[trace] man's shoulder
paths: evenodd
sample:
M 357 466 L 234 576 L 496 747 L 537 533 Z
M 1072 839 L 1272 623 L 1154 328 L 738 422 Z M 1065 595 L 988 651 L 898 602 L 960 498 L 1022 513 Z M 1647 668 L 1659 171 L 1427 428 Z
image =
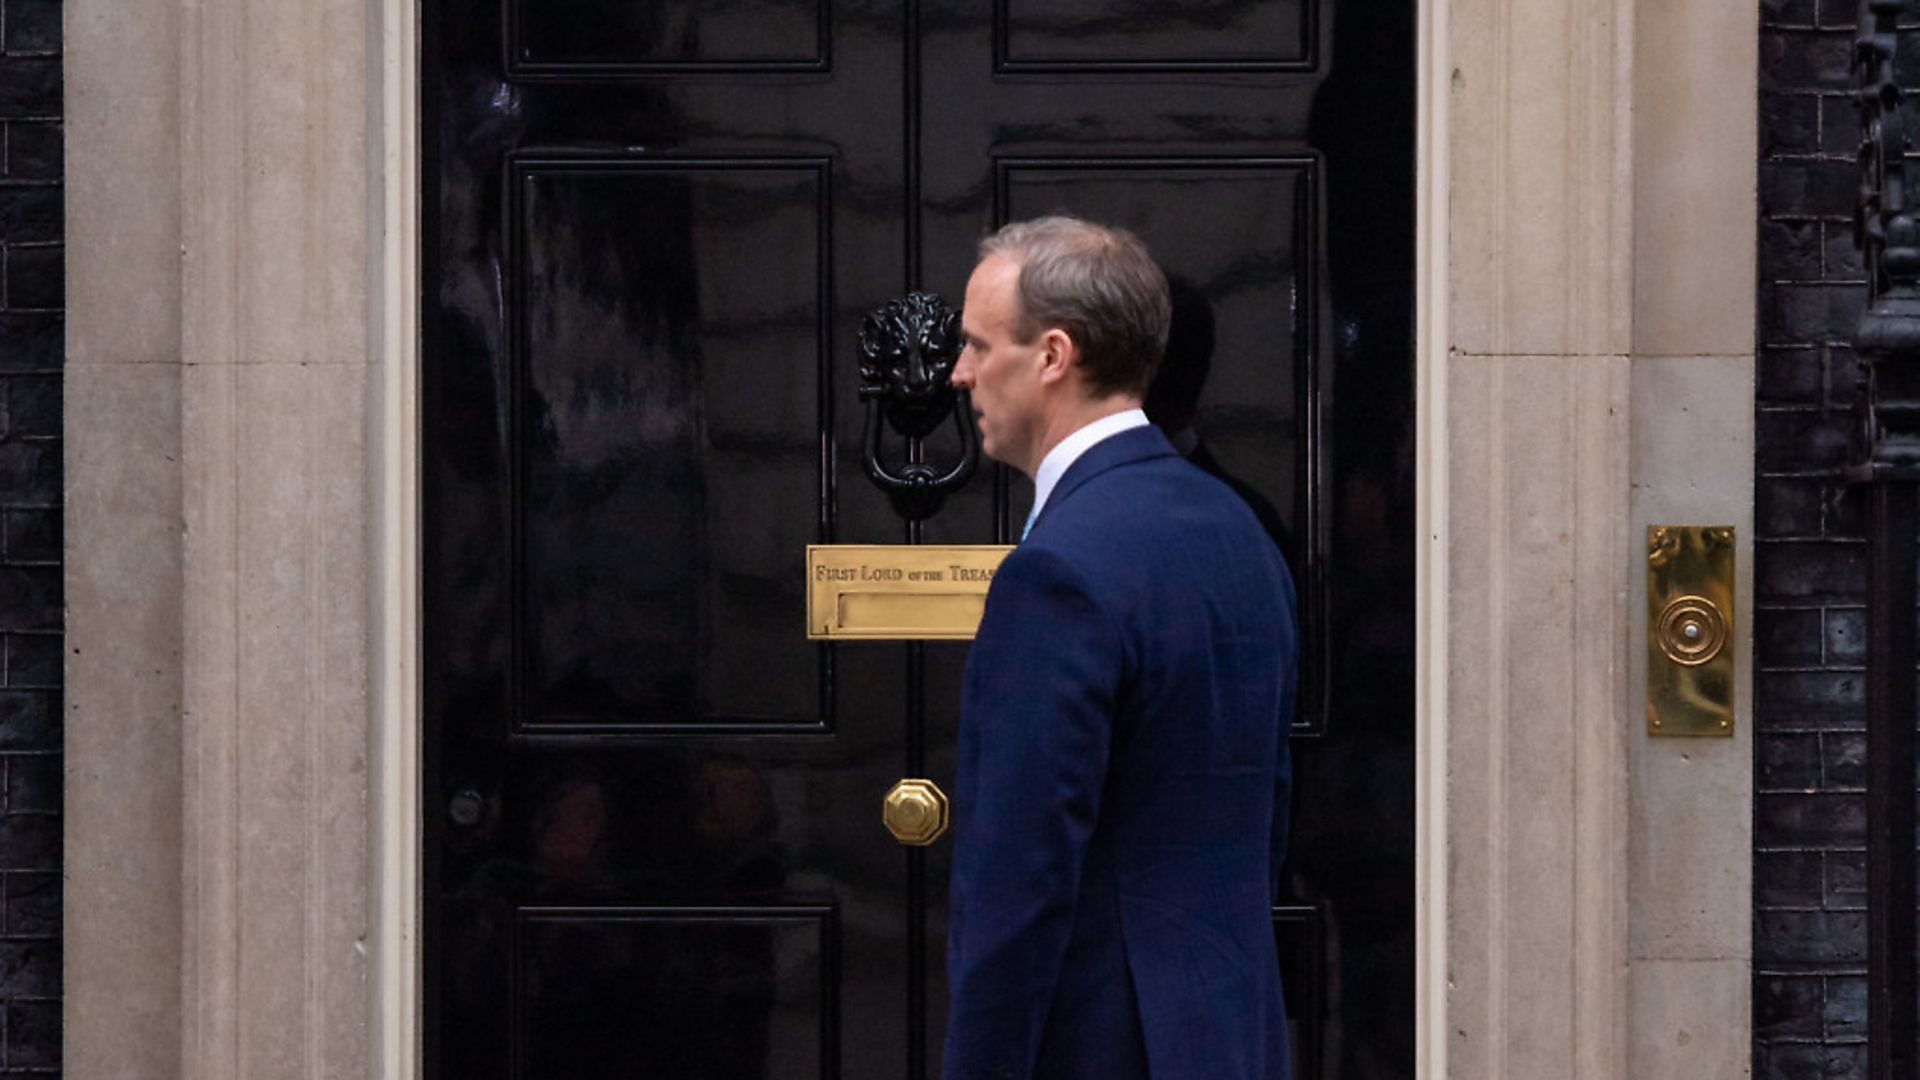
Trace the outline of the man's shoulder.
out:
M 1270 533 L 1241 496 L 1225 483 L 1180 457 L 1142 461 L 1092 478 L 1039 527 L 1017 552 L 1031 545 L 1037 557 L 1043 550 L 1105 589 L 1151 578 L 1166 582 L 1171 576 L 1197 586 L 1203 578 L 1210 588 L 1235 588 L 1237 583 L 1264 592 L 1263 582 L 1285 590 L 1291 589 L 1284 560 Z
M 1068 596 L 1082 597 L 1094 607 L 1100 607 L 1101 583 L 1109 578 L 1109 569 L 1103 565 L 1098 546 L 1085 543 L 1070 528 L 1034 535 L 1013 548 L 995 570 L 990 591 L 997 593 L 1020 591 L 1053 595 L 1056 599 Z
M 1069 522 L 1110 542 L 1130 538 L 1149 542 L 1164 533 L 1175 534 L 1172 510 L 1178 508 L 1184 517 L 1198 517 L 1216 526 L 1229 525 L 1246 506 L 1229 486 L 1178 455 L 1149 458 L 1111 469 L 1091 477 L 1059 509 L 1064 524 Z

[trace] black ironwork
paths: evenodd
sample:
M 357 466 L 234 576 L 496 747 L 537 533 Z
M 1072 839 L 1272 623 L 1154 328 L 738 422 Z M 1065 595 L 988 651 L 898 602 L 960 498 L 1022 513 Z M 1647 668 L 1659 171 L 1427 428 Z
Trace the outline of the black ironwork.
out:
M 867 402 L 865 466 L 869 477 L 889 498 L 897 513 L 912 523 L 936 515 L 949 495 L 967 483 L 978 466 L 979 447 L 965 393 L 951 386 L 950 376 L 961 348 L 958 313 L 936 294 L 914 291 L 867 314 L 859 331 L 860 398 Z M 923 459 L 922 441 L 951 418 L 962 442 L 959 459 L 943 472 Z M 890 427 L 908 441 L 906 460 L 895 469 L 887 466 L 884 453 L 884 427 Z
M 1916 968 L 1916 601 L 1916 508 L 1920 470 L 1920 227 L 1908 198 L 1912 189 L 1902 91 L 1897 79 L 1898 19 L 1908 11 L 1909 0 L 1861 0 L 1855 56 L 1861 136 L 1856 241 L 1863 253 L 1870 295 L 1855 338 L 1861 368 L 1856 393 L 1856 455 L 1846 479 L 1867 491 L 1869 545 L 1867 719 L 1869 992 L 1868 1023 L 1869 1076 L 1875 1080 L 1915 1077 L 1917 1009 L 1920 1005 L 1920 972 Z

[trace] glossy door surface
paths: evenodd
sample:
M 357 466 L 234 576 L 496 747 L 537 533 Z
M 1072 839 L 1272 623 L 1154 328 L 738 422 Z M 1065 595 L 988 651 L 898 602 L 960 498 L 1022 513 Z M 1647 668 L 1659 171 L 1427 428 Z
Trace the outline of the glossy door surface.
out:
M 1191 413 L 1198 462 L 1232 482 L 1263 517 L 1300 579 L 1307 667 L 1295 744 L 1297 787 L 1288 899 L 1275 913 L 1303 1079 L 1412 1076 L 1412 4 L 1064 0 L 426 0 L 423 69 L 426 1060 L 434 1078 L 921 1078 L 936 1070 L 945 1009 L 941 964 L 948 844 L 905 848 L 882 825 L 882 798 L 901 776 L 927 776 L 949 790 L 962 645 L 816 644 L 804 639 L 803 547 L 809 542 L 1006 542 L 1027 510 L 1026 480 L 986 467 L 925 526 L 908 525 L 862 472 L 856 340 L 862 314 L 916 287 L 959 301 L 978 237 L 1001 221 L 1064 209 L 1136 228 L 1178 282 L 1177 372 L 1156 396 L 1163 417 Z M 944 461 L 959 451 L 945 428 L 911 452 Z

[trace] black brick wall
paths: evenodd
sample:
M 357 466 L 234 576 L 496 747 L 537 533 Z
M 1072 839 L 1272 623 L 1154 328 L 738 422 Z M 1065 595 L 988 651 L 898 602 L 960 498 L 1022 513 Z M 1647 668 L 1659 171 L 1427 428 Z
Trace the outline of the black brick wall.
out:
M 62 717 L 61 449 L 64 274 L 60 0 L 0 0 L 0 1076 L 57 1075 L 60 1070 Z
M 1855 364 L 1847 345 L 1865 298 L 1861 266 L 1851 235 L 1858 128 L 1851 95 L 1854 0 L 1762 0 L 1760 53 L 1759 248 L 1755 522 L 1756 727 L 1754 1076 L 1760 1080 L 1809 1080 L 1865 1076 L 1864 659 L 1865 551 L 1856 503 L 1840 500 L 1823 471 L 1843 462 Z

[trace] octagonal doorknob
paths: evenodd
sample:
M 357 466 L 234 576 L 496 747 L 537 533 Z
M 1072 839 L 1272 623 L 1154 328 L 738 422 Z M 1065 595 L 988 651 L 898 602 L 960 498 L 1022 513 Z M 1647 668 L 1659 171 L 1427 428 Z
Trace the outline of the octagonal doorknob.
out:
M 935 783 L 928 779 L 906 778 L 897 782 L 886 794 L 883 805 L 883 822 L 898 842 L 911 846 L 926 846 L 936 841 L 948 829 L 949 809 L 948 799 Z

